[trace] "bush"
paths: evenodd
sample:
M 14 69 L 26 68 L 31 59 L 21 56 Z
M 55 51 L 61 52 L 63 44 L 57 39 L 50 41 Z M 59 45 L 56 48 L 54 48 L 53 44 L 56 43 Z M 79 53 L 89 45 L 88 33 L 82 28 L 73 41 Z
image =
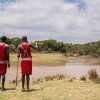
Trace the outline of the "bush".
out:
M 84 75 L 80 77 L 80 80 L 85 81 L 86 81 L 86 77 Z
M 65 75 L 61 75 L 63 74 L 59 75 L 61 74 L 57 74 L 57 79 L 60 80 L 65 79 Z
M 46 82 L 47 81 L 53 80 L 51 76 L 47 76 L 44 78 Z
M 42 78 L 38 78 L 37 81 L 38 82 L 43 82 L 43 79 Z
M 95 82 L 96 82 L 96 81 L 99 77 L 96 70 L 94 69 L 92 69 L 89 71 L 88 72 L 89 79 Z
M 73 82 L 74 80 L 75 79 L 71 78 L 67 81 L 69 82 Z

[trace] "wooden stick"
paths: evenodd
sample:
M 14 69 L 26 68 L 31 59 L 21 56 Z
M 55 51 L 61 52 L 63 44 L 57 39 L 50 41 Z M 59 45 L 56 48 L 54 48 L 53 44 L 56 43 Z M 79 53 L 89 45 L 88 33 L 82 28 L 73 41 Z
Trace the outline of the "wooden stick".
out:
M 18 59 L 17 68 L 16 79 L 16 87 L 18 84 L 18 71 L 19 61 L 19 57 Z

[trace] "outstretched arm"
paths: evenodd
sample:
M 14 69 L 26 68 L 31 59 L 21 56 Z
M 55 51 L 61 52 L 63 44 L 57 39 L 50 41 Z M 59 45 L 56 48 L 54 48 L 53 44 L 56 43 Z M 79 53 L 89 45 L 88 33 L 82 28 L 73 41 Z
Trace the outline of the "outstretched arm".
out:
M 33 43 L 35 44 L 30 44 L 30 47 L 34 49 L 37 49 L 38 47 L 37 42 Z

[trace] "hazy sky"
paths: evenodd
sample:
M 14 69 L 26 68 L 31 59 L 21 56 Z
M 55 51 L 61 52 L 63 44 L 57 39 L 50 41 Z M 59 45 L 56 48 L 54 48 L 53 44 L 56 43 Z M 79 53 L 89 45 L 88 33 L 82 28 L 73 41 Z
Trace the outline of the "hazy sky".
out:
M 16 37 L 16 36 L 20 37 L 24 35 L 28 36 L 28 39 L 31 40 L 35 40 L 52 39 L 50 38 L 54 39 L 68 43 L 85 43 L 87 42 L 100 40 L 100 0 L 0 0 L 0 36 L 5 35 L 9 36 L 10 37 Z

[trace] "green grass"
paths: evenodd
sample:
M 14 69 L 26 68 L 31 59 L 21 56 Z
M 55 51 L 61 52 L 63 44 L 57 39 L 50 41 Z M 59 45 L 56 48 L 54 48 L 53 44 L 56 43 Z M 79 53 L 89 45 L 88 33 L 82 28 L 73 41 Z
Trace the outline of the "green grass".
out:
M 64 65 L 66 62 L 66 57 L 64 55 L 60 54 L 32 54 L 33 58 L 32 57 L 33 65 L 37 65 L 35 66 L 39 65 L 37 66 L 44 66 L 42 65 L 49 66 L 55 66 L 56 64 L 56 66 L 60 65 Z M 17 65 L 18 58 L 17 60 L 17 54 L 11 54 L 10 57 L 11 64 L 12 66 Z
M 0 100 L 100 100 L 100 84 L 96 84 L 92 82 L 88 81 L 90 82 L 85 82 L 78 80 L 74 80 L 74 82 L 69 82 L 66 80 L 55 80 L 53 81 L 43 82 L 31 84 L 30 87 L 32 89 L 34 89 L 34 91 L 28 92 L 21 92 L 21 86 L 20 82 L 17 88 L 15 89 L 17 90 L 10 90 L 2 92 L 0 92 Z M 6 87 L 11 88 L 15 87 L 15 84 L 6 84 Z

